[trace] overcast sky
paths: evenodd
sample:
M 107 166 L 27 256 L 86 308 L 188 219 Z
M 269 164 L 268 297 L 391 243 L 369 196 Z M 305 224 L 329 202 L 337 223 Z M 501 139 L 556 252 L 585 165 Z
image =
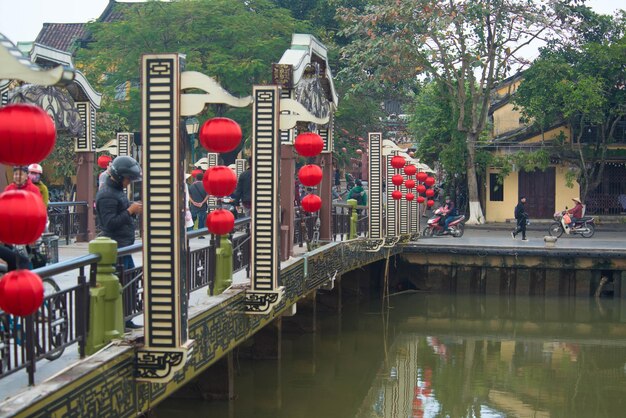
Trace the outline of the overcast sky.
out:
M 34 41 L 44 22 L 45 23 L 77 23 L 86 22 L 98 18 L 108 4 L 108 0 L 0 0 L 0 33 L 2 33 L 15 43 L 19 41 Z M 610 14 L 624 4 L 622 0 L 588 0 L 587 4 L 594 8 L 598 13 Z

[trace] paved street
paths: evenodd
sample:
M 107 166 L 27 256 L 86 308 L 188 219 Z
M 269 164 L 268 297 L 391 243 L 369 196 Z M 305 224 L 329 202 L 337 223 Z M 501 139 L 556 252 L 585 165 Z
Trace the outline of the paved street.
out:
M 549 235 L 548 230 L 549 223 L 537 223 L 531 225 L 527 233 L 528 241 L 524 242 L 519 234 L 515 240 L 509 235 L 514 228 L 513 224 L 494 224 L 475 226 L 467 225 L 463 238 L 456 238 L 447 236 L 428 238 L 422 238 L 418 241 L 417 245 L 444 245 L 448 242 L 452 245 L 464 245 L 480 247 L 545 247 L 544 237 Z M 604 248 L 608 250 L 626 250 L 626 225 L 620 224 L 606 224 L 598 226 L 593 237 L 587 238 L 577 235 L 570 236 L 566 235 L 561 236 L 555 244 L 555 248 L 595 249 Z

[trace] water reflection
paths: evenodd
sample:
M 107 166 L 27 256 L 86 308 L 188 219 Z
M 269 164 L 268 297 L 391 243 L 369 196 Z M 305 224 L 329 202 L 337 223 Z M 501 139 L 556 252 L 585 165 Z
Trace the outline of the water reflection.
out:
M 626 401 L 626 304 L 611 300 L 526 298 L 509 299 L 490 297 L 406 294 L 390 298 L 392 308 L 388 317 L 376 311 L 379 301 L 369 307 L 344 307 L 343 318 L 322 314 L 320 332 L 313 334 L 283 333 L 283 358 L 280 362 L 239 360 L 235 384 L 238 397 L 230 406 L 228 402 L 196 402 L 169 400 L 158 409 L 158 417 L 184 410 L 201 416 L 220 417 L 359 417 L 609 417 L 625 416 Z

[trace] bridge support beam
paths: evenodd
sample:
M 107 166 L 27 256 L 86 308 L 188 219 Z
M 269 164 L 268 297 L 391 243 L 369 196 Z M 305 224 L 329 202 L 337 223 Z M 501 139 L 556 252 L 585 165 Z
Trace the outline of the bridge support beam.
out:
M 298 300 L 297 311 L 297 315 L 283 318 L 285 332 L 286 330 L 303 333 L 315 333 L 317 330 L 317 292 L 312 290 L 305 298 Z
M 342 311 L 342 288 L 341 283 L 342 281 L 340 276 L 335 277 L 334 288 L 331 290 L 327 290 L 323 289 L 318 291 L 317 295 L 318 301 L 318 307 L 319 307 L 326 311 L 333 312 L 340 315 Z
M 260 330 L 254 335 L 252 347 L 252 358 L 260 360 L 279 360 L 282 356 L 282 338 L 283 318 L 279 317 Z
M 192 399 L 215 400 L 232 400 L 235 396 L 235 385 L 234 356 L 232 351 L 173 394 L 172 397 L 176 399 Z

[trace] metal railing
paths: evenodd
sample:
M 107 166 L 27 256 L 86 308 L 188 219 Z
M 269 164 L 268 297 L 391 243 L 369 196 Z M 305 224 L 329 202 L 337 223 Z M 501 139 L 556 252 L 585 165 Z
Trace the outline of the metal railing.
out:
M 341 241 L 348 239 L 350 230 L 350 221 L 352 214 L 352 206 L 342 203 L 333 203 L 332 208 L 332 236 L 334 241 Z M 357 236 L 367 236 L 369 226 L 368 225 L 368 206 L 357 206 L 356 208 L 358 217 L 357 218 Z
M 299 208 L 297 208 L 294 220 L 294 244 L 302 248 L 306 243 L 307 247 L 312 242 L 317 242 L 319 239 L 319 216 L 315 213 L 309 213 L 305 212 Z
M 70 239 L 82 234 L 86 234 L 87 228 L 87 211 L 90 210 L 86 201 L 78 201 L 76 202 L 50 202 L 48 206 L 49 231 L 61 238 L 65 238 L 66 244 L 70 244 Z
M 17 318 L 0 311 L 0 378 L 26 368 L 30 385 L 34 384 L 36 362 L 43 359 L 55 360 L 69 345 L 77 343 L 80 356 L 84 358 L 89 319 L 89 286 L 96 286 L 96 264 L 100 259 L 99 255 L 91 254 L 85 256 L 43 267 L 33 271 L 45 279 L 74 270 L 78 270 L 77 284 L 45 295 L 42 307 L 34 314 L 25 318 Z M 205 227 L 187 234 L 188 239 L 209 235 L 206 245 L 188 252 L 187 288 L 189 292 L 208 286 L 212 293 L 215 276 L 216 249 L 219 245 L 218 238 L 210 235 Z M 142 251 L 142 243 L 118 249 L 117 272 L 121 282 L 124 314 L 125 321 L 143 313 L 143 266 L 124 269 L 123 257 Z M 250 216 L 237 220 L 230 238 L 233 245 L 233 273 L 245 269 L 250 272 L 251 239 Z M 307 214 L 302 217 L 297 217 L 294 231 L 296 242 L 300 245 L 315 239 L 319 229 L 318 215 Z M 348 239 L 349 221 L 352 209 L 349 205 L 337 204 L 333 206 L 332 232 L 335 240 Z M 361 211 L 358 224 L 359 236 L 367 230 L 366 207 L 357 207 Z M 89 281 L 84 270 L 89 267 Z
M 52 290 L 44 295 L 42 306 L 32 315 L 22 318 L 0 311 L 0 378 L 4 377 L 23 369 L 27 370 L 29 386 L 35 383 L 36 362 L 44 359 L 53 360 L 59 357 L 66 347 L 78 343 L 78 350 L 81 358 L 85 357 L 89 306 L 89 286 L 85 272 L 86 267 L 90 267 L 90 281 L 95 281 L 95 265 L 100 259 L 100 255 L 87 255 L 69 261 L 58 263 L 33 270 L 46 282 L 55 283 L 48 279 L 65 272 L 78 269 L 77 284 L 61 290 L 54 285 Z

